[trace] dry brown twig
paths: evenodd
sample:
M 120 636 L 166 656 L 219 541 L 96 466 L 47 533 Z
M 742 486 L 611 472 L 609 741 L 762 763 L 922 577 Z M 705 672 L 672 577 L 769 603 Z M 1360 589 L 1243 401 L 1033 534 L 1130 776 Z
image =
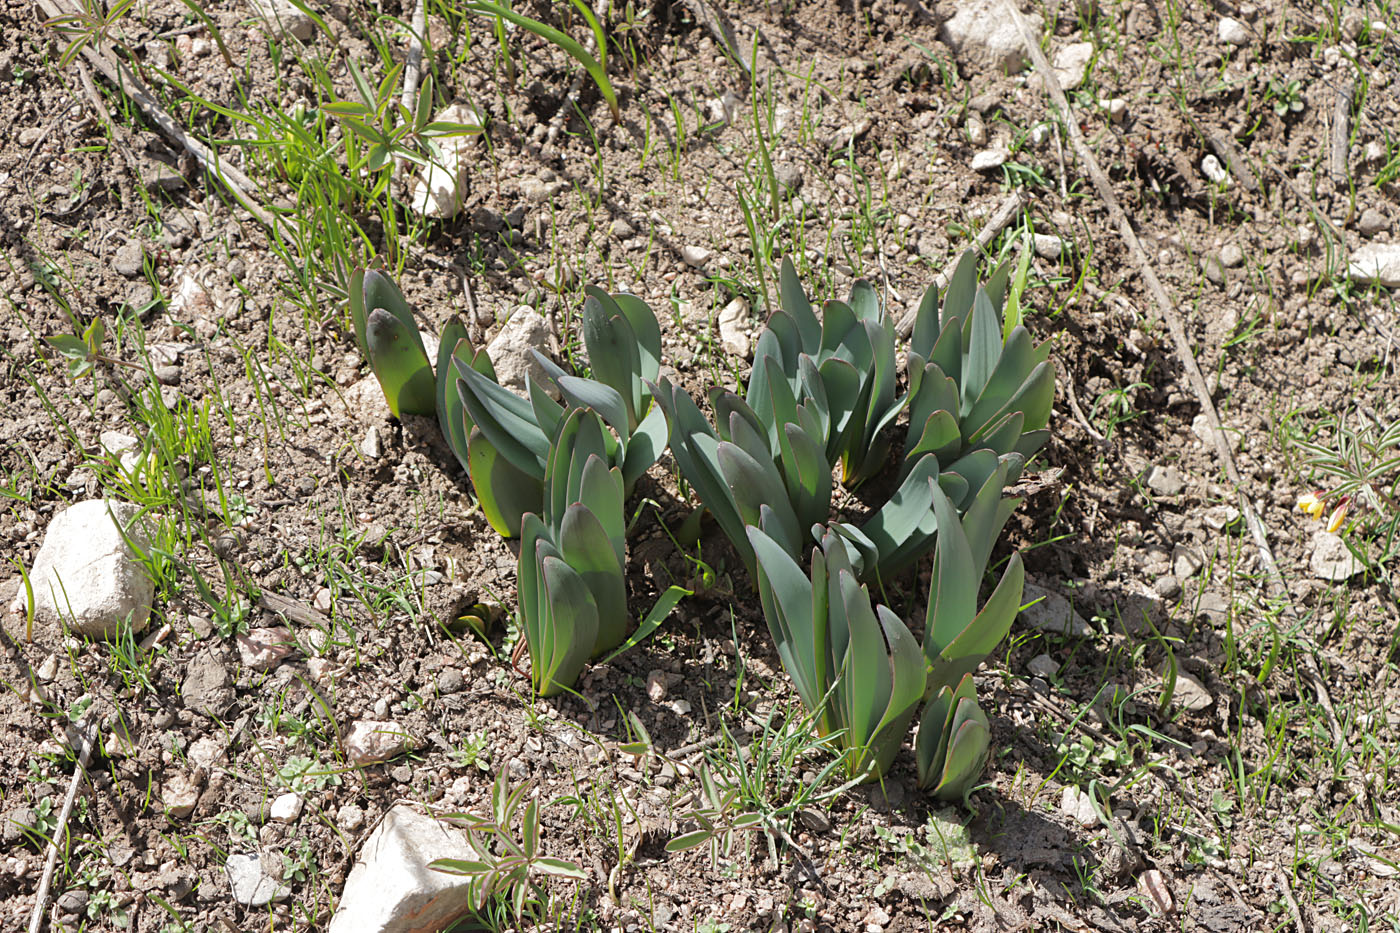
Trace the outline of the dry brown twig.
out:
M 131 69 L 109 57 L 105 49 L 100 50 L 89 43 L 82 50 L 82 55 L 109 83 L 123 91 L 136 105 L 144 117 L 159 128 L 169 139 L 191 155 L 206 172 L 219 179 L 238 203 L 279 238 L 284 233 L 282 221 L 259 205 L 249 193 L 256 187 L 249 178 L 199 141 L 188 135 L 162 107 L 146 85 Z M 36 0 L 38 6 L 50 20 L 75 12 L 66 0 Z
M 95 729 L 90 723 L 78 726 L 80 743 L 78 760 L 54 830 L 49 840 L 44 871 L 37 891 L 28 929 L 29 933 L 37 933 L 42 928 L 44 912 L 57 863 L 60 841 L 66 834 L 68 821 L 71 815 L 79 786 L 87 773 L 86 769 L 96 738 Z
M 1172 339 L 1174 351 L 1211 430 L 1211 436 L 1221 464 L 1237 495 L 1238 504 L 1255 544 L 1267 577 L 1280 593 L 1284 610 L 1296 621 L 1299 615 L 1268 543 L 1267 532 L 1247 494 L 1213 400 L 1195 358 L 1181 318 L 1157 276 L 1151 262 L 1098 161 L 1082 135 L 1075 114 L 1036 39 L 1013 0 L 1004 0 L 1004 6 L 1020 33 L 1025 48 L 1063 120 L 1073 150 L 1118 229 Z M 1339 746 L 1347 745 L 1346 733 L 1339 720 L 1319 668 L 1314 648 L 1302 653 L 1303 665 L 1311 688 L 1325 712 L 1333 739 Z M 1363 804 L 1369 800 L 1365 779 L 1357 775 L 1357 793 Z

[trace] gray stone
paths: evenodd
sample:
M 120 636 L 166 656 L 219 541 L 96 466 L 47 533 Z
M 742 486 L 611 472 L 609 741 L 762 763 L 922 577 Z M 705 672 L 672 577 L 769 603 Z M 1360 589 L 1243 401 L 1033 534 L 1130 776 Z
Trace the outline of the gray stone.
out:
M 1227 243 L 1220 249 L 1220 259 L 1222 264 L 1227 268 L 1234 268 L 1243 264 L 1244 260 L 1244 255 L 1242 250 L 1236 243 Z
M 367 458 L 373 460 L 378 459 L 382 456 L 383 450 L 382 436 L 378 426 L 373 424 L 366 430 L 365 435 L 358 447 L 359 451 Z
M 532 349 L 546 355 L 550 346 L 550 328 L 544 317 L 528 306 L 522 305 L 517 307 L 486 348 L 501 386 L 524 394 L 527 390 L 527 378 L 532 375 L 538 380 L 544 381 L 545 373 L 531 354 Z
M 610 225 L 610 234 L 617 239 L 622 240 L 628 239 L 636 235 L 636 231 L 626 219 L 618 217 Z
M 465 686 L 465 678 L 459 669 L 449 667 L 440 672 L 437 679 L 438 690 L 440 695 L 451 695 L 461 692 Z
M 774 168 L 775 178 L 784 191 L 790 195 L 798 191 L 802 186 L 804 179 L 803 171 L 800 166 L 794 163 L 781 163 Z
M 297 648 L 297 644 L 290 630 L 282 626 L 253 629 L 243 634 L 238 635 L 236 639 L 241 663 L 254 671 L 265 672 L 272 669 Z
M 154 581 L 123 536 L 123 530 L 143 551 L 149 547 L 148 539 L 136 520 L 141 511 L 137 505 L 110 499 L 80 501 L 54 516 L 30 574 L 36 619 L 49 623 L 68 622 L 76 633 L 97 639 L 116 632 L 128 622 L 133 632 L 143 631 L 149 619 L 154 593 Z M 14 611 L 25 611 L 28 596 L 21 586 L 12 605 Z
M 1210 708 L 1215 700 L 1203 683 L 1195 676 L 1178 668 L 1172 699 L 1174 703 L 1189 711 L 1203 711 Z
M 694 268 L 703 270 L 711 255 L 710 251 L 703 247 L 692 245 L 685 245 L 680 250 L 680 256 L 683 262 Z
M 1015 22 L 1007 15 L 1002 0 L 958 0 L 955 14 L 942 25 L 942 38 L 957 54 L 978 64 L 1009 74 L 1021 71 L 1027 64 L 1023 40 Z M 1031 35 L 1038 36 L 1042 33 L 1044 22 L 1038 13 L 1031 13 L 1024 16 Z
M 236 698 L 231 677 L 225 665 L 212 651 L 202 651 L 194 656 L 188 664 L 181 688 L 182 699 L 186 708 L 218 719 L 223 717 L 232 706 Z
M 337 908 L 329 924 L 329 933 L 406 933 L 447 929 L 468 914 L 467 889 L 473 879 L 432 870 L 428 864 L 442 858 L 475 859 L 461 831 L 420 812 L 409 804 L 394 805 L 360 849 Z
M 1063 90 L 1068 91 L 1076 89 L 1083 83 L 1088 65 L 1094 54 L 1094 47 L 1092 42 L 1080 42 L 1068 45 L 1057 51 L 1052 62 L 1052 66 L 1057 80 Z
M 263 870 L 261 859 L 258 854 L 231 854 L 224 865 L 234 899 L 237 903 L 249 907 L 262 907 L 271 902 L 286 900 L 292 892 L 274 877 Z
M 143 271 L 144 254 L 140 243 L 135 240 L 130 240 L 117 250 L 113 258 L 113 269 L 119 274 L 129 278 L 134 278 L 141 275 Z
M 1193 549 L 1178 545 L 1173 550 L 1173 572 L 1178 579 L 1188 579 L 1201 569 L 1204 564 L 1204 560 L 1198 552 Z
M 1362 236 L 1373 237 L 1387 230 L 1389 226 L 1389 221 L 1383 213 L 1375 208 L 1367 208 L 1361 215 L 1357 222 L 1357 227 Z
M 1209 255 L 1201 259 L 1202 271 L 1208 281 L 1218 286 L 1224 285 L 1226 281 L 1225 267 L 1219 256 Z
M 195 776 L 184 772 L 175 772 L 166 779 L 161 788 L 161 801 L 168 815 L 175 819 L 185 819 L 192 815 L 200 795 L 200 782 L 195 780 Z
M 1335 582 L 1343 581 L 1365 570 L 1365 564 L 1354 556 L 1341 537 L 1320 529 L 1313 537 L 1310 566 L 1313 573 L 1318 578 Z
M 1149 488 L 1156 494 L 1164 496 L 1174 496 L 1179 494 L 1185 489 L 1186 481 L 1175 467 L 1162 467 L 1154 465 L 1149 467 L 1144 476 L 1144 480 Z
M 309 40 L 315 29 L 315 22 L 310 16 L 288 0 L 249 0 L 249 4 L 253 11 L 271 29 L 282 32 L 302 41 Z
M 1050 261 L 1058 261 L 1065 251 L 1066 244 L 1060 237 L 1052 234 L 1035 234 L 1033 238 L 1033 249 L 1038 256 Z
M 1089 795 L 1075 786 L 1070 785 L 1063 788 L 1060 806 L 1061 812 L 1071 817 L 1079 825 L 1087 828 L 1096 826 L 1099 822 L 1097 809 Z
M 1359 284 L 1367 284 L 1376 283 L 1386 287 L 1400 287 L 1400 243 L 1370 243 L 1362 246 L 1351 254 L 1348 270 L 1349 277 Z
M 1021 611 L 1019 617 L 1022 622 L 1038 630 L 1070 637 L 1083 638 L 1093 637 L 1093 630 L 1065 597 L 1028 582 L 1024 585 L 1022 604 L 1038 601 Z
M 1047 654 L 1040 654 L 1031 659 L 1026 668 L 1030 674 L 1049 680 L 1054 678 L 1061 666 Z
M 1180 595 L 1182 591 L 1182 587 L 1178 578 L 1172 575 L 1166 575 L 1161 577 L 1154 583 L 1153 588 L 1154 592 L 1160 597 L 1164 599 L 1173 599 Z

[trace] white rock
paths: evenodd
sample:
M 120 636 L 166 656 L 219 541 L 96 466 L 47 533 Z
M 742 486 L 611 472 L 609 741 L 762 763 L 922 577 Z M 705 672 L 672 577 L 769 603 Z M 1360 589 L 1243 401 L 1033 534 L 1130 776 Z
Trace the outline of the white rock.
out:
M 259 854 L 230 854 L 224 866 L 234 899 L 237 903 L 250 907 L 261 907 L 271 902 L 286 900 L 290 895 L 290 889 L 283 885 L 274 877 L 264 872 Z
M 139 441 L 135 437 L 121 432 L 113 431 L 105 431 L 100 434 L 99 443 L 102 449 L 108 454 L 117 455 L 131 450 L 137 447 Z
M 747 359 L 751 351 L 749 331 L 751 323 L 749 312 L 749 304 L 744 297 L 736 297 L 722 308 L 717 319 L 717 324 L 721 348 L 727 353 L 741 359 Z
M 547 354 L 550 346 L 550 328 L 545 318 L 529 307 L 522 305 L 516 309 L 487 347 L 487 353 L 491 360 L 499 382 L 503 386 L 523 394 L 527 391 L 527 376 L 532 375 L 542 382 L 546 375 L 530 353 L 532 349 Z
M 1221 185 L 1228 185 L 1231 180 L 1231 175 L 1214 154 L 1206 154 L 1201 161 L 1201 171 L 1211 183 Z
M 154 582 L 123 537 L 114 517 L 143 551 L 150 546 L 147 537 L 135 520 L 140 511 L 136 505 L 108 499 L 79 502 L 53 517 L 30 575 L 37 619 L 51 623 L 66 620 L 75 632 L 95 639 L 116 632 L 129 618 L 132 632 L 141 632 L 148 623 L 154 592 Z M 26 592 L 21 586 L 11 608 L 22 613 L 26 607 Z
M 381 762 L 402 755 L 412 744 L 409 736 L 404 729 L 394 722 L 386 721 L 363 720 L 352 723 L 343 741 L 351 765 L 364 766 Z
M 1064 786 L 1060 806 L 1062 812 L 1074 819 L 1078 824 L 1086 828 L 1096 826 L 1099 822 L 1099 816 L 1092 800 L 1087 793 L 1074 786 Z
M 1180 580 L 1188 579 L 1201 569 L 1204 564 L 1204 560 L 1196 550 L 1178 544 L 1173 550 L 1173 573 Z
M 269 671 L 298 647 L 292 633 L 286 627 L 274 626 L 254 629 L 240 635 L 236 637 L 241 663 L 254 671 Z
M 1223 17 L 1219 20 L 1217 32 L 1220 41 L 1230 45 L 1241 46 L 1249 44 L 1251 40 L 1251 34 L 1248 28 L 1238 20 L 1228 17 Z
M 398 804 L 389 810 L 359 852 L 329 926 L 329 933 L 407 933 L 448 929 L 468 913 L 466 892 L 471 878 L 438 872 L 427 867 L 434 860 L 444 858 L 475 859 L 461 831 L 421 813 L 408 804 Z
M 378 426 L 371 424 L 367 430 L 364 437 L 358 446 L 359 451 L 368 459 L 378 459 L 382 456 L 383 450 L 382 436 Z
M 191 743 L 186 754 L 189 761 L 198 767 L 207 771 L 217 765 L 224 757 L 224 745 L 216 737 L 207 735 L 200 738 Z
M 169 816 L 176 819 L 186 819 L 193 813 L 200 795 L 200 785 L 192 776 L 184 772 L 175 772 L 166 779 L 161 790 L 161 801 Z
M 315 29 L 315 22 L 310 16 L 288 0 L 249 0 L 249 4 L 255 14 L 261 18 L 270 28 L 281 31 L 297 39 L 304 41 L 309 40 Z
M 1206 509 L 1202 516 L 1203 523 L 1213 531 L 1221 531 L 1237 522 L 1241 516 L 1239 509 L 1230 505 L 1219 505 Z
M 1126 115 L 1127 109 L 1127 104 L 1125 100 L 1121 98 L 1113 98 L 1104 101 L 1100 101 L 1100 105 L 1108 114 L 1112 123 L 1121 123 Z
M 460 212 L 468 192 L 471 173 L 479 161 L 476 155 L 476 135 L 464 135 L 436 139 L 439 156 L 422 169 L 410 186 L 410 207 L 423 216 L 446 219 L 454 217 Z M 464 124 L 480 128 L 482 122 L 479 113 L 465 104 L 453 104 L 434 117 L 437 122 Z
M 179 319 L 200 318 L 212 319 L 217 314 L 217 307 L 211 292 L 189 268 L 183 268 L 176 275 L 177 282 L 168 306 L 168 312 L 171 317 Z
M 680 255 L 683 262 L 696 269 L 703 269 L 711 254 L 709 250 L 703 247 L 692 245 L 685 245 L 680 250 Z
M 1072 43 L 1059 50 L 1055 55 L 1052 65 L 1057 80 L 1063 90 L 1068 91 L 1078 88 L 1085 78 L 1087 67 L 1094 54 L 1094 45 L 1090 42 Z
M 1050 261 L 1058 261 L 1061 257 L 1065 250 L 1065 242 L 1059 237 L 1052 234 L 1035 234 L 1033 238 L 1033 249 L 1037 255 Z
M 1064 596 L 1046 590 L 1034 584 L 1028 582 L 1023 586 L 1022 605 L 1037 600 L 1041 600 L 1021 611 L 1019 617 L 1022 622 L 1039 630 L 1072 637 L 1083 638 L 1092 637 L 1094 631 Z
M 1365 569 L 1365 564 L 1355 557 L 1340 536 L 1320 529 L 1314 536 L 1312 543 L 1311 570 L 1316 577 L 1335 582 L 1345 581 Z
M 1369 243 L 1352 252 L 1348 269 L 1348 276 L 1359 284 L 1367 284 L 1376 283 L 1386 287 L 1400 287 L 1400 243 Z
M 269 808 L 269 818 L 274 821 L 285 823 L 295 823 L 302 811 L 304 803 L 302 796 L 296 793 L 285 793 L 274 799 Z
M 343 831 L 349 833 L 357 832 L 363 827 L 365 819 L 364 809 L 357 805 L 350 802 L 341 806 L 337 812 L 337 826 Z
M 712 123 L 728 124 L 733 122 L 737 117 L 742 100 L 731 91 L 726 89 L 720 97 L 712 99 L 707 102 L 707 114 Z
M 976 153 L 971 160 L 970 167 L 975 171 L 992 171 L 1003 165 L 1009 159 L 1009 152 L 1001 148 L 993 148 Z
M 942 38 L 960 56 L 1008 74 L 1021 71 L 1027 63 L 1023 41 L 1015 23 L 1006 13 L 1002 0 L 958 0 L 955 14 L 942 25 Z M 1043 28 L 1043 19 L 1039 14 L 1031 13 L 1024 16 L 1031 34 L 1039 37 Z
M 1235 268 L 1242 265 L 1245 257 L 1242 249 L 1237 243 L 1227 243 L 1221 248 L 1219 256 L 1222 265 L 1228 268 Z M 1228 330 L 1234 330 L 1231 326 Z
M 1040 123 L 1032 127 L 1029 138 L 1032 144 L 1037 147 L 1043 146 L 1052 138 L 1053 132 L 1052 128 L 1046 123 Z

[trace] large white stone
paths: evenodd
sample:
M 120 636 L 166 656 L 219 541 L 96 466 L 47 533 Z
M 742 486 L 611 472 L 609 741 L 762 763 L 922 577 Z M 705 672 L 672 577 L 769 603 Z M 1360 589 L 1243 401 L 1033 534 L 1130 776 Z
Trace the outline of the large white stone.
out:
M 1359 248 L 1351 254 L 1348 272 L 1350 278 L 1361 284 L 1376 283 L 1386 287 L 1400 287 L 1400 243 L 1370 243 Z
M 521 305 L 514 311 L 496 336 L 486 347 L 500 385 L 523 394 L 527 391 L 527 375 L 533 374 L 537 380 L 543 380 L 544 373 L 531 354 L 532 349 L 547 355 L 550 344 L 550 328 L 545 318 L 528 306 Z
M 129 619 L 133 632 L 141 632 L 149 620 L 155 585 L 147 570 L 124 539 L 117 521 L 143 551 L 150 546 L 147 538 L 135 520 L 140 511 L 136 505 L 108 499 L 80 501 L 53 518 L 29 576 L 34 598 L 36 619 L 52 623 L 65 620 L 75 632 L 96 639 L 115 632 Z M 27 593 L 22 586 L 14 599 L 14 609 L 24 611 Z
M 431 933 L 448 928 L 468 913 L 466 891 L 470 878 L 433 871 L 427 864 L 439 858 L 475 858 L 461 831 L 421 813 L 408 804 L 397 804 L 385 816 L 359 852 L 330 925 L 328 933 Z
M 1320 529 L 1315 533 L 1312 544 L 1313 548 L 1310 563 L 1313 574 L 1318 578 L 1335 582 L 1343 581 L 1365 570 L 1365 564 L 1354 555 L 1340 536 Z
M 477 163 L 475 148 L 476 134 L 440 138 L 435 141 L 441 157 L 430 162 L 413 181 L 410 190 L 410 205 L 414 211 L 425 216 L 445 219 L 453 217 L 460 212 L 468 192 L 470 176 Z M 481 128 L 481 116 L 472 108 L 463 104 L 453 104 L 434 117 L 436 122 L 461 124 Z
M 717 324 L 721 348 L 727 353 L 739 359 L 747 359 L 751 350 L 749 331 L 751 321 L 748 301 L 741 296 L 733 299 L 718 313 Z
M 411 738 L 405 730 L 394 722 L 386 721 L 362 720 L 353 723 L 345 735 L 344 742 L 347 756 L 352 765 L 359 767 L 373 764 L 394 758 L 404 753 L 412 744 Z
M 1027 62 L 1023 40 L 1015 23 L 1006 12 L 1003 0 L 959 0 L 955 14 L 943 24 L 942 35 L 945 42 L 960 56 L 1008 74 L 1022 71 Z M 1043 30 L 1043 19 L 1038 13 L 1024 14 L 1031 35 L 1039 36 Z

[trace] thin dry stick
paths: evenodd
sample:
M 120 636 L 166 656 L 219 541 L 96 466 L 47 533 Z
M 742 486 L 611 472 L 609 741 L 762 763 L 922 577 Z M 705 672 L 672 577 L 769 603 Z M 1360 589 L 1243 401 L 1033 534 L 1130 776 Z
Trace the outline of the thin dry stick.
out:
M 1350 130 L 1351 104 L 1354 89 L 1348 82 L 1336 87 L 1329 159 L 1330 174 L 1334 183 L 1340 188 L 1345 188 L 1349 182 L 1348 157 Z
M 407 53 L 401 102 L 404 109 L 411 113 L 416 113 L 415 100 L 419 81 L 425 33 L 425 0 L 418 0 L 412 20 L 410 31 L 410 45 Z
M 1285 581 L 1275 561 L 1268 543 L 1267 532 L 1245 492 L 1245 485 L 1239 473 L 1222 424 L 1194 355 L 1182 321 L 1156 274 L 1151 263 L 1106 176 L 1083 137 L 1073 111 L 1038 43 L 1012 0 L 1004 0 L 1004 5 L 1022 37 L 1023 43 L 1053 102 L 1062 115 L 1072 147 L 1113 219 L 1156 304 L 1172 338 L 1175 352 L 1208 423 L 1217 453 L 1228 478 L 1236 491 L 1240 509 L 1253 538 L 1267 577 L 1280 591 L 1284 610 L 1296 619 L 1297 614 Z M 1311 688 L 1324 709 L 1334 741 L 1340 746 L 1346 745 L 1346 734 L 1338 719 L 1313 651 L 1309 650 L 1301 655 Z M 1364 805 L 1368 798 L 1364 779 L 1359 779 L 1358 795 Z
M 194 158 L 204 170 L 220 180 L 239 204 L 280 238 L 283 232 L 281 221 L 257 204 L 248 192 L 256 187 L 250 179 L 197 140 L 186 134 L 176 121 L 165 112 L 147 86 L 126 66 L 112 59 L 89 43 L 82 50 L 83 56 L 115 87 L 121 90 L 134 102 L 145 117 Z M 37 4 L 50 19 L 75 12 L 62 0 L 37 0 Z
M 981 250 L 987 248 L 994 238 L 1009 226 L 1028 202 L 1027 197 L 1020 189 L 1015 189 L 1002 203 L 976 236 L 976 244 Z M 917 307 L 908 311 L 898 323 L 896 329 L 900 339 L 907 339 L 912 332 L 917 314 Z M 955 255 L 935 278 L 935 285 L 942 290 L 951 279 L 962 254 Z
M 86 769 L 95 739 L 93 726 L 85 724 L 80 727 L 80 747 L 78 760 L 53 833 L 49 841 L 45 866 L 36 895 L 28 929 L 30 933 L 38 933 L 42 926 L 44 912 L 57 862 L 60 839 L 66 834 L 67 826 L 81 781 L 86 777 Z

